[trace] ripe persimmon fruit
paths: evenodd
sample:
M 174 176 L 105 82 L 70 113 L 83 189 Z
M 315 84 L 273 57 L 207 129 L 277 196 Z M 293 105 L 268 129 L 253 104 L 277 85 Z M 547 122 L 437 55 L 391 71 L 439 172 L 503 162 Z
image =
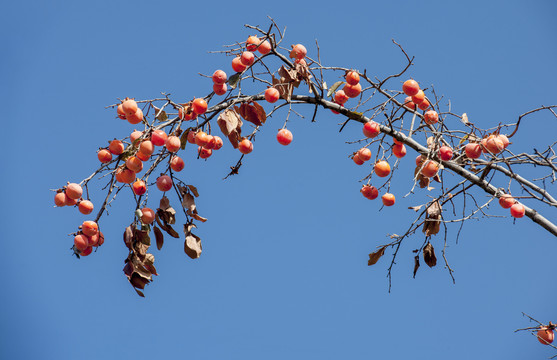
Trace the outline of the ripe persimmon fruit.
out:
M 277 134 L 277 141 L 282 145 L 288 145 L 292 142 L 293 138 L 292 132 L 287 129 L 280 129 Z
M 407 80 L 403 84 L 402 88 L 404 93 L 409 96 L 413 96 L 417 94 L 420 90 L 419 85 L 415 80 L 411 79 Z
M 162 175 L 158 177 L 156 181 L 156 185 L 159 190 L 164 192 L 169 191 L 172 187 L 172 179 L 167 175 Z
M 270 87 L 266 89 L 264 95 L 267 102 L 271 103 L 275 103 L 280 98 L 280 94 L 279 90 L 273 87 Z
M 78 203 L 78 209 L 81 213 L 86 215 L 91 213 L 93 211 L 94 207 L 93 203 L 91 201 L 87 200 L 83 200 Z
M 394 195 L 390 193 L 387 193 L 382 196 L 382 203 L 386 206 L 391 206 L 395 204 L 395 197 Z
M 239 142 L 238 147 L 239 151 L 243 154 L 248 154 L 252 152 L 253 150 L 253 145 L 251 141 L 249 139 L 245 138 Z
M 65 192 L 68 197 L 75 200 L 79 199 L 82 195 L 83 191 L 81 186 L 75 183 L 71 183 L 66 186 Z
M 374 167 L 374 172 L 380 177 L 385 177 L 389 175 L 391 170 L 390 166 L 388 162 L 384 160 L 380 160 L 378 161 L 377 161 Z

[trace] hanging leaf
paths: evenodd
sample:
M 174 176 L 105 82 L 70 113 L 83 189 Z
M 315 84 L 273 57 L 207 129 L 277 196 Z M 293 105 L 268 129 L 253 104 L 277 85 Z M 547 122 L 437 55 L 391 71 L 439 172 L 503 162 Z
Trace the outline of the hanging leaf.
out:
M 428 241 L 428 243 L 424 248 L 423 252 L 424 260 L 429 267 L 433 267 L 435 266 L 437 261 L 434 250 L 433 246 Z
M 463 113 L 462 116 L 461 120 L 463 124 L 467 125 L 469 122 L 468 117 L 466 113 Z
M 250 122 L 257 126 L 262 125 L 266 120 L 266 114 L 262 107 L 258 103 L 259 109 L 254 105 L 246 103 L 242 103 L 239 107 L 235 107 L 235 109 L 240 116 L 245 120 Z
M 227 109 L 219 115 L 217 122 L 222 132 L 230 141 L 232 145 L 235 149 L 238 147 L 238 143 L 241 137 L 241 131 L 242 121 L 239 115 L 235 110 L 231 109 Z
M 338 81 L 334 83 L 328 91 L 327 93 L 327 97 L 331 97 L 332 95 L 338 88 L 339 87 L 345 83 L 344 81 Z
M 419 267 L 420 267 L 419 256 L 420 255 L 416 255 L 414 259 L 415 261 L 415 263 L 413 273 L 413 278 L 415 278 L 417 272 Z
M 187 186 L 193 194 L 195 197 L 199 197 L 199 195 L 198 191 L 196 187 L 192 185 L 187 185 Z
M 442 208 L 438 201 L 434 201 L 427 209 L 427 213 L 426 217 L 422 231 L 424 232 L 426 236 L 436 235 L 440 230 L 440 226 L 441 214 Z
M 168 119 L 167 113 L 163 110 L 160 109 L 153 105 L 153 107 L 155 111 L 155 119 L 156 119 L 161 122 L 167 121 Z
M 162 249 L 164 241 L 164 237 L 161 230 L 156 226 L 155 225 L 153 230 L 154 230 L 156 241 L 157 249 L 160 250 Z
M 133 239 L 133 235 L 135 227 L 136 226 L 131 225 L 131 226 L 126 227 L 125 231 L 123 235 L 124 242 L 126 246 L 126 248 L 127 246 L 130 250 L 132 245 Z
M 384 255 L 385 250 L 387 246 L 384 246 L 375 252 L 369 254 L 368 266 L 370 266 L 376 264 L 379 259 Z
M 194 259 L 199 258 L 202 251 L 201 241 L 199 237 L 192 233 L 191 234 L 191 229 L 195 226 L 192 224 L 184 224 L 184 231 L 186 238 L 184 245 L 184 251 L 190 258 Z
M 241 74 L 239 73 L 237 73 L 229 77 L 228 82 L 229 85 L 231 89 L 235 89 L 241 77 Z

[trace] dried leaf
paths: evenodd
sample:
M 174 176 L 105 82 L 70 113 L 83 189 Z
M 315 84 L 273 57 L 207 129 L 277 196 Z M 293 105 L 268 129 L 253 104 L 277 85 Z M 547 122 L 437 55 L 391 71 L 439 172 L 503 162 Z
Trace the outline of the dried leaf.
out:
M 385 250 L 387 246 L 384 246 L 375 252 L 369 254 L 368 266 L 370 266 L 376 264 L 379 259 L 384 255 Z
M 428 243 L 424 248 L 423 252 L 424 260 L 429 267 L 431 267 L 435 266 L 437 261 L 434 250 L 433 246 L 428 241 Z
M 438 201 L 434 201 L 427 209 L 427 213 L 426 217 L 422 231 L 424 232 L 426 236 L 436 235 L 440 230 L 440 224 L 442 208 Z
M 415 264 L 413 272 L 413 278 L 415 278 L 417 272 L 420 265 L 419 259 L 419 255 L 416 255 L 414 259 L 415 259 Z
M 257 126 L 262 125 L 266 119 L 266 115 L 264 111 L 259 112 L 255 106 L 247 103 L 242 103 L 240 107 L 235 107 L 240 115 L 243 119 L 252 123 Z
M 158 227 L 154 226 L 154 230 L 156 241 L 157 249 L 160 250 L 162 249 L 164 241 L 164 237 L 161 230 Z
M 129 226 L 127 227 L 126 227 L 123 237 L 125 244 L 130 250 L 132 245 L 133 239 L 133 235 L 134 231 L 133 231 L 135 227 Z
M 243 123 L 239 115 L 235 110 L 231 109 L 227 109 L 220 114 L 217 123 L 222 132 L 230 141 L 233 147 L 236 148 L 238 147 L 238 143 L 241 136 L 241 127 Z
M 197 209 L 195 212 L 191 212 L 188 210 L 187 214 L 195 219 L 200 221 L 202 222 L 206 222 L 207 220 L 208 219 L 201 216 L 197 213 Z
M 134 237 L 136 242 L 140 242 L 146 245 L 150 246 L 150 239 L 149 232 L 145 230 L 141 230 L 137 229 L 134 232 Z
M 155 111 L 155 119 L 156 119 L 161 122 L 167 121 L 168 119 L 167 113 L 163 110 L 161 111 L 160 109 L 153 105 L 153 107 Z
M 241 73 L 237 73 L 229 77 L 228 82 L 229 85 L 231 89 L 235 89 L 241 77 Z
M 196 208 L 194 197 L 193 195 L 189 193 L 184 193 L 186 194 L 183 194 L 182 206 L 184 209 L 188 209 L 189 211 L 193 212 L 197 209 Z
M 201 241 L 199 237 L 190 232 L 192 227 L 187 224 L 183 226 L 186 238 L 184 245 L 184 251 L 190 258 L 194 259 L 199 258 L 202 251 Z
M 192 185 L 187 185 L 187 186 L 193 194 L 195 197 L 199 197 L 199 195 L 198 191 L 196 187 Z
M 164 229 L 169 235 L 175 238 L 179 238 L 179 234 L 169 225 L 167 225 Z
M 261 124 L 263 124 L 265 123 L 267 118 L 266 113 L 264 109 L 260 104 L 256 102 L 252 102 L 252 104 L 254 107 L 256 111 L 258 119 Z
M 135 288 L 144 289 L 145 285 L 149 283 L 149 280 L 141 276 L 136 272 L 134 272 L 130 278 L 129 280 L 133 287 Z
M 421 205 L 410 207 L 407 208 L 415 211 L 416 211 L 416 212 L 420 210 L 424 205 L 423 204 Z
M 465 125 L 469 123 L 468 117 L 466 113 L 463 113 L 462 116 L 461 120 Z
M 146 254 L 145 258 L 144 263 L 145 268 L 152 274 L 158 276 L 157 270 L 156 269 L 154 265 L 154 261 L 155 259 L 153 254 Z
M 134 287 L 134 289 L 139 296 L 144 298 L 145 296 L 143 292 L 139 290 Z
M 187 142 L 188 144 L 187 139 L 189 131 L 184 131 L 180 137 L 180 143 L 181 143 L 180 147 L 182 150 L 186 150 L 185 149 Z

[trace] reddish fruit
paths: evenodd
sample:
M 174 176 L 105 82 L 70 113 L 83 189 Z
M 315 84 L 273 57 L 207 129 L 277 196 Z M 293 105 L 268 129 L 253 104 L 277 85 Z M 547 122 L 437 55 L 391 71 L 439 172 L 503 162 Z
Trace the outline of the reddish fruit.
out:
M 215 150 L 219 150 L 223 145 L 223 140 L 218 136 L 213 136 L 213 143 L 214 141 L 213 149 Z
M 356 85 L 358 84 L 360 80 L 360 76 L 359 75 L 356 71 L 350 71 L 346 74 L 345 78 L 347 83 L 351 85 Z
M 94 246 L 98 246 L 98 241 L 99 243 L 100 235 L 98 231 L 97 234 L 96 234 L 92 236 L 88 237 L 88 244 L 90 247 Z
M 96 247 L 100 246 L 104 244 L 104 237 L 103 233 L 99 231 L 98 234 L 99 238 Z
M 79 234 L 74 237 L 74 244 L 75 248 L 81 251 L 85 250 L 89 245 L 89 241 L 87 237 L 83 234 Z
M 441 160 L 446 161 L 447 161 L 451 160 L 453 156 L 453 152 L 451 148 L 448 146 L 441 146 L 438 152 L 438 156 Z
M 271 52 L 271 45 L 269 41 L 265 40 L 258 45 L 260 46 L 256 49 L 263 55 L 265 55 Z
M 415 80 L 411 79 L 407 80 L 403 84 L 402 88 L 404 93 L 409 96 L 413 96 L 417 94 L 420 90 L 419 85 Z
M 251 51 L 255 51 L 260 44 L 260 41 L 258 37 L 256 36 L 249 36 L 246 42 L 246 46 L 247 50 Z
M 208 106 L 206 101 L 202 98 L 197 98 L 193 100 L 192 107 L 194 112 L 198 115 L 204 114 L 207 110 L 207 108 Z
M 118 155 L 122 154 L 125 148 L 123 144 L 120 140 L 116 140 L 115 138 L 109 145 L 109 151 L 114 155 Z
M 212 149 L 208 149 L 204 147 L 199 146 L 198 149 L 198 153 L 200 158 L 205 159 L 209 158 L 212 154 Z
M 137 147 L 138 146 L 138 142 L 136 142 L 137 139 L 142 136 L 143 132 L 136 130 L 134 130 L 130 135 L 130 140 L 131 144 Z
M 157 146 L 161 146 L 165 145 L 167 138 L 167 134 L 162 130 L 154 130 L 151 135 L 151 141 L 153 145 Z
M 134 194 L 139 196 L 145 194 L 147 190 L 147 188 L 145 182 L 142 180 L 138 179 L 133 183 L 132 188 Z
M 153 143 L 149 140 L 144 140 L 140 143 L 139 148 L 139 152 L 143 153 L 145 155 L 151 156 L 154 151 L 154 147 Z
M 64 193 L 65 205 L 66 206 L 72 206 L 76 205 L 78 200 L 77 199 L 73 199 L 67 196 L 68 195 Z
M 422 166 L 421 170 L 421 174 L 426 177 L 429 178 L 434 177 L 437 173 L 439 169 L 439 165 L 436 161 L 429 160 Z
M 507 148 L 510 143 L 508 137 L 506 135 L 500 134 L 499 133 L 498 138 L 502 141 L 504 148 Z
M 161 175 L 156 181 L 156 185 L 159 190 L 164 192 L 169 191 L 172 187 L 172 179 L 167 175 Z
M 246 68 L 246 66 L 242 64 L 240 57 L 238 56 L 239 57 L 235 57 L 232 61 L 232 67 L 234 71 L 238 73 L 243 72 Z
M 517 202 L 511 206 L 510 211 L 512 217 L 517 218 L 522 218 L 525 214 L 525 207 L 521 204 Z
M 170 162 L 170 166 L 173 171 L 178 172 L 182 171 L 184 169 L 185 165 L 183 159 L 178 156 L 174 155 Z
M 539 342 L 545 345 L 548 345 L 552 343 L 554 339 L 554 334 L 553 330 L 546 327 L 542 327 L 542 329 L 538 330 L 537 335 Z
M 373 138 L 380 134 L 380 128 L 379 124 L 373 121 L 370 121 L 363 125 L 363 132 L 365 136 L 369 138 Z
M 89 246 L 84 249 L 85 250 L 80 250 L 80 251 L 79 255 L 82 256 L 87 256 L 91 254 L 93 249 L 93 247 L 91 246 Z
M 120 105 L 122 105 L 122 109 L 126 117 L 135 114 L 138 108 L 137 103 L 132 99 L 127 99 Z
M 93 236 L 97 234 L 98 230 L 98 226 L 96 222 L 94 221 L 87 220 L 82 223 L 82 233 L 88 236 Z
M 499 202 L 500 206 L 504 208 L 504 209 L 508 209 L 512 207 L 516 202 L 516 200 L 509 194 L 504 194 L 499 198 Z
M 243 154 L 247 154 L 251 153 L 253 149 L 253 145 L 251 141 L 249 139 L 245 138 L 239 142 L 238 147 L 239 151 Z
M 373 200 L 377 198 L 378 196 L 378 191 L 376 187 L 368 185 L 363 185 L 360 191 L 361 191 L 362 195 L 368 199 Z
M 475 159 L 479 158 L 481 156 L 482 150 L 479 143 L 470 143 L 465 146 L 465 152 L 468 158 Z
M 65 192 L 67 196 L 71 199 L 77 200 L 78 199 L 82 196 L 83 191 L 80 185 L 79 185 L 75 183 L 71 183 L 66 186 Z
M 424 101 L 425 97 L 424 91 L 420 90 L 415 95 L 411 97 L 413 103 L 418 104 L 418 105 L 422 103 Z
M 357 97 L 361 93 L 362 89 L 361 84 L 359 83 L 355 85 L 346 84 L 343 88 L 342 90 L 344 91 L 345 95 L 351 98 Z
M 438 114 L 436 111 L 430 110 L 424 114 L 424 119 L 425 123 L 430 125 L 434 124 L 438 122 Z
M 144 224 L 152 224 L 155 219 L 155 212 L 151 209 L 146 207 L 142 209 L 141 210 L 142 213 L 141 220 Z
M 196 133 L 195 138 L 195 144 L 202 147 L 206 146 L 209 143 L 210 139 L 206 133 L 202 131 L 200 131 Z
M 147 155 L 140 151 L 138 151 L 135 156 L 142 161 L 148 161 L 150 157 L 150 155 Z
M 265 93 L 264 95 L 267 102 L 271 103 L 275 103 L 280 97 L 280 93 L 276 88 L 272 87 L 265 89 Z
M 134 114 L 129 115 L 128 114 L 126 118 L 129 123 L 134 125 L 139 123 L 143 121 L 143 112 L 139 107 Z
M 426 99 L 425 99 L 421 102 L 423 103 L 418 104 L 418 108 L 424 111 L 428 109 L 430 105 L 429 101 Z
M 293 58 L 300 60 L 304 58 L 307 54 L 307 50 L 304 45 L 299 44 L 291 46 L 293 47 L 290 53 L 290 57 Z
M 403 144 L 395 144 L 394 146 L 393 144 L 392 150 L 393 154 L 398 158 L 402 158 L 406 155 L 407 151 L 405 145 Z
M 404 105 L 410 109 L 414 111 L 417 109 L 417 105 L 412 101 L 412 97 L 408 96 L 405 100 Z
M 390 166 L 388 162 L 383 160 L 379 160 L 375 165 L 374 170 L 378 177 L 385 177 L 389 175 L 391 170 Z
M 490 135 L 487 139 L 485 143 L 485 147 L 490 153 L 494 154 L 498 154 L 504 150 L 505 148 L 504 144 L 501 138 L 497 136 L 493 135 Z
M 251 66 L 254 62 L 255 61 L 255 57 L 253 53 L 249 51 L 244 51 L 246 52 L 243 52 L 240 58 L 241 63 L 245 66 L 247 67 Z
M 213 140 L 213 136 L 211 135 L 207 135 L 207 144 L 202 147 L 205 147 L 207 149 L 213 149 L 214 144 Z
M 169 152 L 175 153 L 176 152 L 180 149 L 181 143 L 180 138 L 172 135 L 168 137 L 166 142 L 165 145 L 165 146 Z
M 102 149 L 98 151 L 97 156 L 98 158 L 101 163 L 109 163 L 112 159 L 112 154 L 106 149 Z
M 277 136 L 277 140 L 281 145 L 285 145 L 285 146 L 291 143 L 293 139 L 293 136 L 291 132 L 287 129 L 282 129 L 278 131 Z
M 227 85 L 225 84 L 213 84 L 213 90 L 215 94 L 220 96 L 225 94 L 227 91 Z
M 135 156 L 130 156 L 126 161 L 126 166 L 127 168 L 135 173 L 142 171 L 143 167 L 143 163 L 140 159 Z
M 364 161 L 368 161 L 371 159 L 372 155 L 371 150 L 368 148 L 364 148 L 366 147 L 362 148 L 357 152 L 358 157 Z
M 81 213 L 85 215 L 89 214 L 93 211 L 94 207 L 93 203 L 91 201 L 87 200 L 81 200 L 78 205 L 78 209 Z
M 349 98 L 344 91 L 345 90 L 339 90 L 335 93 L 334 100 L 337 104 L 344 105 L 349 99 Z
M 298 64 L 302 66 L 307 66 L 307 62 L 303 59 L 296 59 L 295 62 L 295 64 Z
M 360 156 L 356 153 L 352 158 L 355 164 L 356 163 L 358 165 L 362 165 L 364 164 L 364 160 L 360 158 Z
M 115 177 L 118 182 L 129 184 L 133 183 L 136 177 L 135 172 L 129 169 L 125 168 L 118 168 L 115 173 Z
M 55 195 L 54 200 L 56 206 L 61 207 L 65 206 L 66 200 L 66 196 L 64 192 L 60 192 Z
M 395 204 L 395 197 L 394 195 L 390 193 L 387 193 L 382 196 L 382 201 L 385 206 L 391 206 Z
M 426 157 L 423 155 L 418 155 L 415 160 L 416 164 L 416 166 L 420 166 L 420 168 L 423 162 L 424 160 L 425 162 Z
M 225 84 L 227 80 L 227 74 L 222 70 L 217 70 L 213 73 L 212 78 L 214 84 Z
M 187 142 L 193 144 L 195 144 L 195 140 L 196 134 L 193 130 L 190 130 L 188 133 L 187 138 Z
M 121 119 L 125 120 L 126 118 L 126 114 L 123 109 L 122 104 L 119 104 L 117 107 L 117 116 Z

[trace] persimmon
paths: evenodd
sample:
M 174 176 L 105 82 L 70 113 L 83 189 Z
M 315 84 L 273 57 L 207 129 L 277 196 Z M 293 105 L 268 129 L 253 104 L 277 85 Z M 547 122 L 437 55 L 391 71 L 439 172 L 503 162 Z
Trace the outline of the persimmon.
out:
M 261 42 L 257 48 L 258 51 L 263 55 L 265 55 L 271 52 L 271 45 L 269 41 L 266 40 Z
M 208 106 L 206 101 L 202 98 L 197 98 L 193 100 L 192 105 L 193 111 L 198 115 L 204 114 L 207 110 L 207 108 Z
M 83 234 L 87 235 L 88 236 L 92 236 L 98 233 L 98 225 L 95 221 L 87 220 L 83 222 L 81 227 L 82 229 Z
M 382 196 L 382 203 L 386 206 L 391 206 L 395 204 L 395 196 L 391 193 L 387 193 Z
M 190 107 L 190 110 L 186 112 L 183 116 L 184 120 L 189 121 L 197 119 L 198 114 L 196 114 Z
M 299 60 L 304 59 L 304 58 L 307 54 L 307 49 L 301 44 L 297 44 L 292 46 L 292 49 L 290 53 L 290 58 L 294 58 Z
M 424 121 L 425 123 L 430 125 L 434 124 L 438 122 L 438 114 L 437 112 L 433 110 L 428 110 L 424 115 Z
M 122 104 L 119 104 L 117 107 L 117 116 L 121 119 L 125 120 L 126 118 L 126 114 L 123 109 Z
M 218 84 L 221 85 L 226 83 L 227 79 L 227 74 L 222 70 L 217 70 L 213 73 L 212 78 L 214 84 Z
M 143 140 L 139 145 L 139 149 L 138 151 L 146 155 L 151 156 L 154 151 L 154 146 L 151 140 Z
M 292 142 L 293 138 L 292 132 L 287 129 L 280 129 L 277 134 L 277 141 L 282 145 L 288 145 Z
M 122 109 L 126 117 L 131 115 L 135 114 L 138 108 L 136 101 L 132 99 L 127 99 L 120 105 L 122 105 Z
M 432 160 L 427 160 L 425 164 L 421 167 L 421 174 L 426 177 L 429 178 L 434 177 L 437 173 L 439 169 L 439 164 L 436 162 Z
M 77 199 L 73 199 L 66 195 L 68 194 L 64 193 L 64 200 L 65 206 L 72 206 L 76 205 L 78 200 Z
M 425 99 L 419 104 L 418 103 L 418 108 L 424 111 L 427 110 L 430 106 L 429 100 Z
M 364 161 L 368 161 L 371 159 L 372 155 L 371 151 L 369 148 L 363 147 L 357 153 L 358 157 Z
M 403 84 L 402 88 L 404 93 L 409 96 L 413 96 L 417 94 L 420 90 L 419 85 L 415 80 L 411 79 L 407 80 Z
M 207 137 L 207 142 L 203 147 L 207 149 L 211 149 L 212 150 L 214 145 L 213 138 L 213 136 L 208 134 Z
M 360 82 L 355 85 L 346 84 L 342 90 L 344 91 L 345 95 L 351 98 L 357 97 L 361 93 L 362 89 Z
M 150 155 L 147 155 L 140 151 L 138 151 L 135 156 L 142 161 L 148 161 L 150 157 Z
M 218 136 L 213 136 L 213 143 L 214 141 L 213 149 L 215 150 L 219 150 L 223 145 L 223 140 Z
M 87 237 L 83 234 L 79 234 L 74 237 L 74 244 L 75 248 L 81 251 L 85 250 L 89 245 L 89 241 Z
M 80 251 L 79 255 L 82 256 L 87 256 L 91 254 L 93 249 L 93 247 L 91 246 L 89 246 L 84 249 L 85 250 L 80 250 Z
M 273 87 L 270 87 L 266 89 L 264 95 L 267 102 L 271 103 L 275 103 L 280 97 L 280 93 L 277 89 Z
M 157 146 L 161 146 L 165 145 L 167 139 L 167 135 L 164 131 L 159 129 L 160 130 L 154 130 L 151 134 L 151 141 L 153 145 Z
M 363 165 L 365 161 L 360 157 L 358 153 L 354 154 L 352 158 L 354 163 L 356 163 L 358 165 Z
M 407 96 L 403 105 L 415 111 L 417 109 L 417 105 L 412 101 L 412 97 L 410 96 Z
M 83 191 L 81 186 L 75 183 L 71 183 L 66 186 L 65 192 L 68 197 L 75 200 L 79 199 L 82 195 Z
M 393 154 L 398 158 L 402 158 L 406 155 L 407 151 L 405 145 L 403 144 L 395 144 L 394 146 L 393 144 L 392 150 Z
M 98 246 L 98 241 L 99 243 L 100 235 L 98 231 L 96 234 L 92 236 L 88 236 L 88 243 L 89 247 Z
M 295 62 L 295 64 L 299 64 L 303 66 L 307 66 L 307 62 L 303 59 L 297 59 L 293 62 Z
M 482 150 L 479 143 L 468 143 L 465 147 L 465 152 L 467 157 L 472 159 L 476 159 L 480 157 L 482 152 Z
M 155 213 L 151 208 L 145 207 L 142 209 L 141 210 L 142 215 L 141 217 L 141 221 L 145 224 L 152 224 L 155 219 Z
M 554 334 L 553 330 L 549 328 L 544 326 L 537 332 L 537 337 L 539 342 L 545 345 L 548 345 L 552 343 L 554 339 Z
M 143 167 L 143 163 L 140 159 L 135 156 L 130 156 L 126 161 L 126 167 L 135 173 L 142 171 Z
M 355 71 L 348 71 L 345 77 L 346 82 L 351 85 L 355 85 L 359 83 L 360 79 L 360 78 L 359 74 Z
M 173 135 L 168 137 L 166 142 L 165 145 L 165 146 L 169 152 L 175 153 L 176 152 L 179 150 L 181 145 L 180 138 L 176 136 Z
M 508 137 L 506 135 L 500 134 L 499 133 L 498 138 L 502 141 L 504 148 L 507 148 L 510 143 Z
M 126 117 L 127 121 L 131 124 L 137 124 L 143 121 L 144 116 L 143 115 L 143 110 L 142 112 L 141 108 L 137 108 L 136 112 L 134 114 L 128 115 Z
M 167 175 L 162 175 L 158 177 L 156 181 L 156 185 L 159 190 L 164 192 L 169 191 L 172 187 L 172 179 Z
M 198 153 L 200 158 L 205 159 L 209 158 L 212 154 L 212 149 L 208 149 L 204 147 L 200 146 L 198 148 Z
M 504 150 L 505 148 L 504 144 L 502 140 L 502 139 L 497 136 L 493 135 L 490 135 L 485 142 L 484 146 L 487 150 L 488 151 L 493 154 L 498 154 Z
M 425 96 L 424 92 L 420 89 L 415 95 L 411 97 L 413 103 L 417 104 L 418 105 L 422 103 L 424 101 L 425 97 Z
M 246 46 L 247 50 L 251 51 L 255 51 L 260 44 L 261 41 L 260 40 L 257 36 L 251 35 L 253 36 L 249 36 L 246 42 Z
M 207 134 L 203 131 L 200 131 L 195 134 L 195 144 L 197 144 L 199 146 L 203 147 L 209 143 L 210 139 Z
M 119 155 L 123 153 L 125 148 L 123 143 L 119 140 L 115 139 L 111 141 L 111 142 L 109 145 L 109 151 L 114 155 Z
M 511 216 L 515 218 L 522 218 L 525 214 L 525 207 L 521 204 L 517 202 L 516 202 L 511 206 L 510 210 Z
M 452 159 L 453 155 L 453 150 L 448 146 L 444 145 L 439 148 L 438 155 L 439 158 L 444 161 L 448 161 Z
M 130 140 L 131 144 L 135 146 L 136 147 L 138 146 L 138 142 L 135 141 L 144 134 L 143 133 L 143 132 L 136 130 L 134 130 L 130 135 Z
M 334 99 L 335 102 L 341 105 L 343 105 L 350 99 L 342 89 L 335 92 Z
M 362 195 L 368 199 L 373 200 L 377 198 L 379 193 L 378 194 L 378 190 L 376 187 L 368 185 L 363 185 L 360 191 L 361 191 Z
M 516 202 L 516 200 L 509 194 L 503 194 L 499 199 L 499 203 L 502 208 L 507 209 L 511 208 Z
M 191 144 L 195 144 L 196 132 L 192 130 L 191 129 L 188 133 L 187 138 L 187 142 Z
M 100 230 L 98 233 L 99 238 L 96 247 L 100 246 L 104 244 L 104 236 L 102 232 Z
M 225 84 L 213 84 L 213 90 L 215 94 L 220 96 L 225 94 L 227 91 L 227 85 Z
M 239 73 L 243 72 L 246 68 L 247 67 L 243 64 L 242 63 L 240 57 L 238 56 L 233 59 L 231 65 L 232 63 L 232 68 L 235 72 Z
M 109 163 L 112 159 L 112 154 L 106 149 L 101 149 L 97 152 L 97 156 L 100 162 L 103 163 Z
M 66 195 L 64 192 L 59 192 L 55 195 L 54 199 L 55 205 L 59 207 L 62 207 L 66 205 L 65 203 Z
M 81 213 L 85 215 L 89 214 L 93 211 L 94 207 L 93 203 L 91 201 L 87 200 L 83 200 L 78 203 L 78 209 Z
M 136 177 L 135 172 L 129 169 L 124 167 L 125 168 L 119 168 L 116 170 L 115 177 L 118 182 L 129 184 L 133 183 Z
M 389 175 L 391 170 L 390 166 L 388 162 L 384 160 L 380 160 L 378 161 L 377 161 L 374 167 L 374 172 L 380 177 L 385 177 Z
M 419 154 L 416 158 L 415 160 L 416 166 L 421 166 L 424 160 L 425 161 L 427 158 L 423 155 Z
M 251 153 L 253 149 L 253 145 L 251 141 L 249 139 L 245 138 L 239 142 L 238 147 L 239 151 L 243 154 L 247 154 Z
M 369 138 L 373 138 L 380 134 L 380 127 L 378 123 L 374 121 L 370 121 L 363 125 L 363 132 L 365 136 Z
M 136 179 L 134 183 L 132 185 L 132 189 L 134 193 L 134 194 L 139 196 L 145 194 L 147 190 L 147 189 L 146 185 L 144 181 L 140 179 Z
M 184 160 L 180 157 L 176 155 L 174 155 L 171 160 L 170 162 L 170 166 L 173 171 L 179 172 L 183 170 L 185 166 Z
M 244 51 L 240 57 L 240 60 L 243 65 L 247 67 L 251 66 L 254 63 L 255 59 L 253 52 L 249 51 Z

